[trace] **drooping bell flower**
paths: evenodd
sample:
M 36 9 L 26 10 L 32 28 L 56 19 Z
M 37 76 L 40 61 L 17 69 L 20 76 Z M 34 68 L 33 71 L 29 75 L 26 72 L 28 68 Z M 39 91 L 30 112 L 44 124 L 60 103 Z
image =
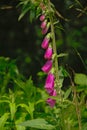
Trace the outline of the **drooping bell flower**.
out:
M 52 54 L 53 52 L 51 47 L 48 47 L 44 55 L 44 58 L 47 59 L 51 59 L 52 58 Z
M 42 42 L 41 47 L 44 49 L 48 48 L 49 42 L 50 39 L 46 37 L 45 37 L 43 41 Z
M 47 105 L 48 103 L 50 107 L 53 108 L 56 102 L 54 99 L 48 98 L 46 102 L 47 102 Z
M 45 28 L 42 29 L 42 33 L 43 35 L 47 33 L 50 26 L 50 22 L 48 22 Z
M 52 93 L 54 89 L 54 81 L 55 79 L 53 74 L 51 73 L 49 73 L 46 79 L 45 86 L 46 91 L 50 94 L 53 95 L 53 93 Z
M 48 28 L 46 27 L 47 28 L 42 29 L 42 33 L 43 35 L 47 33 L 48 32 Z
M 57 92 L 55 88 L 50 94 L 50 96 L 57 96 Z
M 47 105 L 48 103 L 50 107 L 53 108 L 56 102 L 56 100 L 51 98 L 48 98 L 46 102 L 47 102 Z M 57 94 L 56 90 L 52 90 L 54 91 L 49 95 L 52 96 L 56 96 Z
M 41 24 L 41 28 L 44 29 L 46 28 L 47 22 L 45 19 Z
M 42 14 L 39 19 L 41 20 L 39 21 L 44 21 L 45 17 L 45 16 L 46 15 Z
M 41 69 L 42 69 L 43 72 L 47 73 L 51 70 L 52 66 L 52 60 L 48 60 Z

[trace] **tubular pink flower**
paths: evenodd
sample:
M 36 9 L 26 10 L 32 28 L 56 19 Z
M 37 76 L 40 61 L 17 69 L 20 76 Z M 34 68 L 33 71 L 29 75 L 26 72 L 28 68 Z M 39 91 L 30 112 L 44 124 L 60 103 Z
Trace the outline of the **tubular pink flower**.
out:
M 47 59 L 51 59 L 52 58 L 52 54 L 53 52 L 51 47 L 48 47 L 44 55 L 44 58 Z
M 42 34 L 46 34 L 47 33 L 50 26 L 50 22 L 49 21 L 44 29 L 42 29 Z
M 43 35 L 47 33 L 48 32 L 48 28 L 46 26 L 43 30 L 42 28 L 42 33 Z
M 40 16 L 40 21 L 43 21 L 45 19 L 45 15 L 44 14 Z
M 41 69 L 42 69 L 43 72 L 47 73 L 51 70 L 52 66 L 52 60 L 48 60 Z
M 44 20 L 41 24 L 41 28 L 44 29 L 45 29 L 47 24 L 46 20 Z
M 55 105 L 56 101 L 54 99 L 48 98 L 46 102 L 47 102 L 47 105 L 48 103 L 50 107 L 53 108 Z
M 57 93 L 55 88 L 50 94 L 50 96 L 57 96 Z
M 49 39 L 45 37 L 41 45 L 42 48 L 44 49 L 48 48 L 49 43 Z
M 53 95 L 54 85 L 54 79 L 55 79 L 53 74 L 51 73 L 49 73 L 46 79 L 45 86 L 45 88 L 50 95 L 51 93 L 51 97 Z
M 47 105 L 48 103 L 50 107 L 54 107 L 54 106 L 56 102 L 56 100 L 49 98 L 47 100 Z M 50 96 L 56 96 L 57 94 L 56 90 L 53 90 L 50 94 Z

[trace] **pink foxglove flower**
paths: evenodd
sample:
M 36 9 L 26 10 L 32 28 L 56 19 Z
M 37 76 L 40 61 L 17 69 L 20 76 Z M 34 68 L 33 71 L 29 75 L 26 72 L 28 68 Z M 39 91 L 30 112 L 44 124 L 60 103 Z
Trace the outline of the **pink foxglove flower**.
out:
M 57 96 L 57 93 L 55 88 L 50 94 L 50 96 Z
M 52 66 L 52 60 L 48 60 L 41 69 L 42 69 L 43 72 L 47 73 L 51 70 Z
M 44 14 L 40 16 L 40 21 L 43 21 L 45 19 L 45 15 Z
M 44 55 L 44 58 L 47 59 L 51 59 L 52 57 L 52 52 L 53 52 L 51 47 L 48 47 Z
M 54 107 L 54 106 L 56 102 L 56 100 L 54 99 L 48 98 L 47 101 L 47 105 L 48 103 L 50 107 Z M 50 96 L 56 96 L 57 94 L 56 90 L 53 90 L 50 94 Z
M 46 34 L 47 33 L 50 26 L 50 22 L 49 21 L 44 29 L 42 29 L 42 34 Z
M 44 20 L 41 24 L 41 28 L 44 29 L 45 29 L 47 24 L 46 20 Z
M 53 95 L 54 85 L 54 81 L 55 79 L 53 74 L 51 73 L 49 73 L 46 79 L 45 86 L 45 88 L 49 94 L 52 94 L 49 96 Z
M 48 98 L 46 102 L 47 102 L 47 105 L 48 103 L 50 107 L 53 108 L 56 102 L 54 99 Z
M 45 37 L 41 45 L 42 48 L 44 49 L 48 48 L 49 43 L 49 39 Z
M 48 32 L 48 28 L 46 26 L 43 30 L 42 28 L 42 33 L 43 35 L 47 33 Z

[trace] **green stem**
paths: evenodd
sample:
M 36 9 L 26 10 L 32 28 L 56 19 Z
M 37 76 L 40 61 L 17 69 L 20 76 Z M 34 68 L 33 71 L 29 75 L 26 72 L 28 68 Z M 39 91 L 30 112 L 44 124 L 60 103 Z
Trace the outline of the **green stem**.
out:
M 82 128 L 81 117 L 81 113 L 80 104 L 78 100 L 76 89 L 76 88 L 71 76 L 69 75 L 70 80 L 71 82 L 73 94 L 73 101 L 75 105 L 76 113 L 78 121 L 79 129 L 77 130 L 81 130 Z M 72 70 L 73 74 L 75 73 L 73 72 Z
M 61 86 L 59 78 L 59 72 L 58 74 L 59 70 L 58 61 L 57 52 L 56 41 L 55 37 L 55 33 L 54 29 L 55 31 L 54 26 L 53 12 L 51 12 L 52 8 L 51 9 L 51 4 L 50 0 L 48 0 L 48 4 L 49 16 L 51 28 L 51 36 L 52 40 L 53 52 L 55 56 L 53 60 L 54 60 L 54 67 L 55 71 L 54 69 L 55 73 L 55 85 L 58 95 L 58 96 L 60 100 L 60 104 L 62 105 L 62 97 L 61 90 Z M 64 128 L 63 123 L 64 125 L 64 120 L 62 110 L 62 106 L 60 112 L 60 119 L 61 119 L 60 123 L 61 121 L 60 126 L 60 130 L 62 130 Z
M 75 105 L 76 109 L 77 119 L 78 117 L 79 130 L 83 129 L 82 128 L 81 121 L 81 115 L 80 108 L 77 96 L 76 90 L 74 86 L 73 85 L 74 98 Z
M 58 92 L 58 95 L 62 95 L 60 94 L 61 92 L 60 85 L 58 72 L 59 68 L 58 70 L 58 62 L 57 53 L 56 42 L 55 37 L 54 26 L 54 22 L 51 10 L 51 5 L 50 0 L 48 0 L 49 16 L 50 17 L 51 31 L 52 39 L 53 51 L 55 56 L 54 61 L 55 75 L 55 79 L 56 77 L 55 82 Z

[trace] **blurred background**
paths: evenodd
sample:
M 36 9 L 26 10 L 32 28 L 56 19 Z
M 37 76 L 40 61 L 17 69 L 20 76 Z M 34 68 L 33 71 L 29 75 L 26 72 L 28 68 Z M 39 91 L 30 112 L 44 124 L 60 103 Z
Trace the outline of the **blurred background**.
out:
M 29 17 L 30 17 L 28 12 L 19 22 L 18 18 L 21 12 L 21 7 L 17 7 L 18 3 L 19 5 L 19 0 L 0 0 L 0 56 L 9 57 L 15 60 L 18 67 L 21 73 L 27 78 L 31 75 L 35 83 L 39 80 L 38 79 L 37 73 L 42 70 L 41 69 L 42 65 L 44 64 L 44 60 L 43 56 L 44 52 L 42 48 L 41 47 L 41 43 L 43 39 L 41 32 L 39 19 L 35 20 L 31 23 Z M 68 20 L 65 21 L 58 16 L 57 17 L 60 22 L 59 24 L 59 28 L 55 27 L 56 35 L 56 41 L 58 54 L 61 53 L 66 53 L 69 55 L 66 57 L 60 58 L 59 61 L 59 65 L 64 67 L 67 68 L 67 66 L 71 68 L 76 72 L 83 73 L 87 74 L 87 0 L 80 0 L 79 2 L 76 0 L 52 0 L 56 8 L 61 15 Z

